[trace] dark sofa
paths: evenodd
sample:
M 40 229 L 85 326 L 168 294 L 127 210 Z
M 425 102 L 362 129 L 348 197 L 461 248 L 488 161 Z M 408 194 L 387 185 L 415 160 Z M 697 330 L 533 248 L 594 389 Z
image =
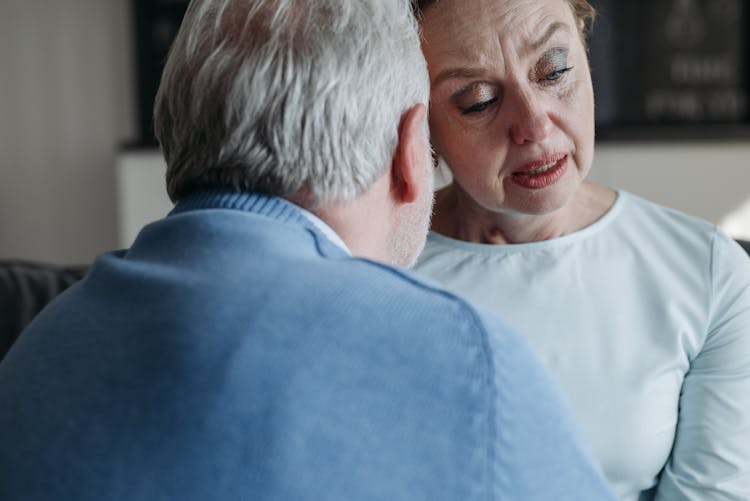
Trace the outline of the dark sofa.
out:
M 59 266 L 19 260 L 0 260 L 0 358 L 1 360 L 23 329 L 40 310 L 52 299 L 85 275 L 87 266 Z

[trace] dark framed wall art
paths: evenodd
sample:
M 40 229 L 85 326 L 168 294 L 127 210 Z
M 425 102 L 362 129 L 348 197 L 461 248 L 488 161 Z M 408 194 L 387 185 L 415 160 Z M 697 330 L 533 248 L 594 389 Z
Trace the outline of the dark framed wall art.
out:
M 594 0 L 599 14 L 590 41 L 590 54 L 597 106 L 597 134 L 600 139 L 716 139 L 744 137 L 750 138 L 750 116 L 748 106 L 750 93 L 749 66 L 750 48 L 749 4 L 743 0 Z

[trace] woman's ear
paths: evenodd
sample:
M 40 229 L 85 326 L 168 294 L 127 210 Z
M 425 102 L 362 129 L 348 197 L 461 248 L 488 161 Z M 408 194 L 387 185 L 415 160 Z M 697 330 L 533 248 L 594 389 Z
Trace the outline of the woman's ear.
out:
M 426 163 L 429 158 L 430 146 L 425 132 L 427 108 L 421 103 L 411 107 L 402 115 L 398 131 L 398 144 L 392 161 L 391 172 L 392 187 L 391 191 L 395 201 L 401 203 L 411 203 L 419 198 L 423 189 L 430 189 L 428 178 L 430 174 L 429 167 Z

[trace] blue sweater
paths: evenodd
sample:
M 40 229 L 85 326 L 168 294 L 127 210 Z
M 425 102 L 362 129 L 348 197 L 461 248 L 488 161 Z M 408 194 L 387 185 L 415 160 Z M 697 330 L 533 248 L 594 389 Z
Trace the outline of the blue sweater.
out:
M 584 447 L 563 403 L 523 340 L 498 321 L 477 311 L 464 301 L 401 270 L 349 256 L 329 241 L 291 204 L 271 197 L 213 192 L 195 195 L 181 202 L 167 218 L 145 227 L 130 250 L 101 255 L 85 279 L 55 300 L 35 319 L 0 365 L 0 498 L 4 501 L 67 500 L 354 500 L 520 500 L 611 499 L 607 485 Z

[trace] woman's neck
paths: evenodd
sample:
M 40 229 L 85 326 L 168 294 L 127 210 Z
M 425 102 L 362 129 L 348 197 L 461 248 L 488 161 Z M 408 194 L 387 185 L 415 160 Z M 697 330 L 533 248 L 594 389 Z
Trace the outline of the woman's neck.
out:
M 551 213 L 540 215 L 532 215 L 509 211 L 491 211 L 480 206 L 455 183 L 439 191 L 436 196 L 432 230 L 440 234 L 463 241 L 490 244 L 526 243 L 547 240 L 560 237 L 588 227 L 602 217 L 612 206 L 616 198 L 616 193 L 608 188 L 584 182 L 565 206 Z

